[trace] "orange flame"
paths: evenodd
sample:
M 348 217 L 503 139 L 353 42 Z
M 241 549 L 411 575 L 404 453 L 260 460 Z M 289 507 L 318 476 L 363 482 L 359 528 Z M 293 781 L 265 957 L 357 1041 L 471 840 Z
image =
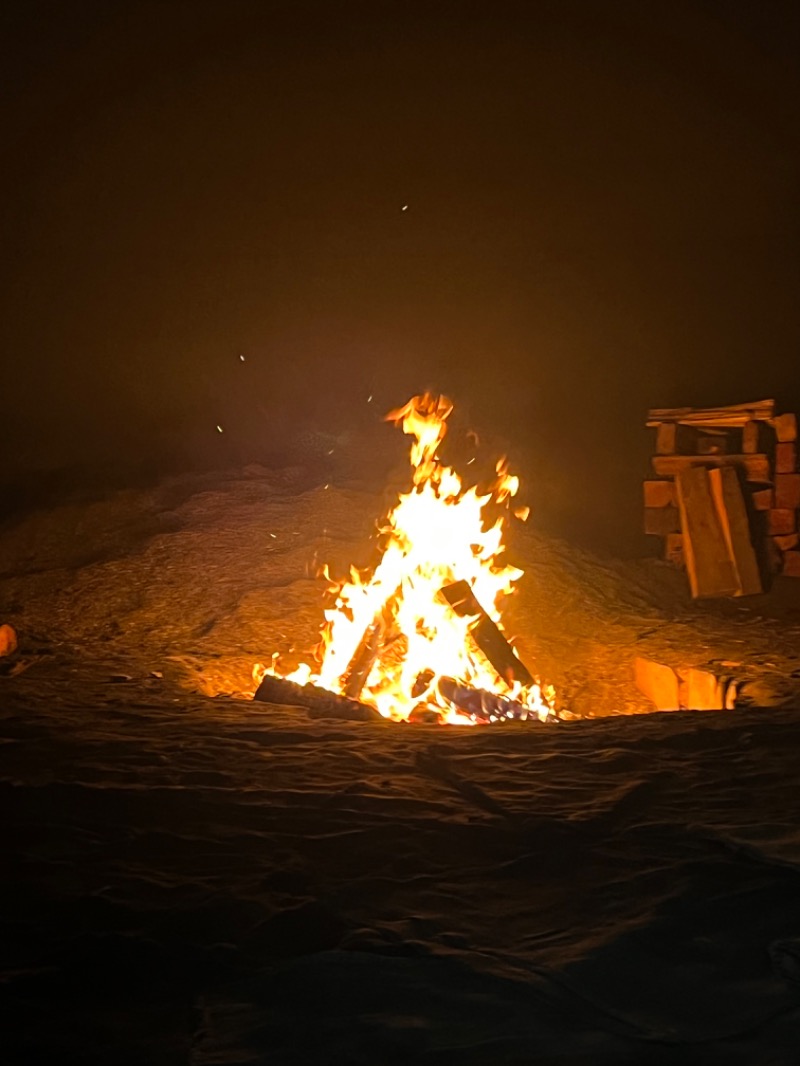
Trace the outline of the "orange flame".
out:
M 446 397 L 423 394 L 386 416 L 412 438 L 413 489 L 401 497 L 380 531 L 386 543 L 376 570 L 366 579 L 353 568 L 348 579 L 334 586 L 335 602 L 326 612 L 318 666 L 303 664 L 287 677 L 301 683 L 311 683 L 339 694 L 350 694 L 355 663 L 367 672 L 357 683 L 359 698 L 390 719 L 406 720 L 418 707 L 436 709 L 444 721 L 472 725 L 473 717 L 452 707 L 436 688 L 439 678 L 454 678 L 466 686 L 513 699 L 530 716 L 548 717 L 555 693 L 535 682 L 527 687 L 501 678 L 470 637 L 476 618 L 460 617 L 439 595 L 441 589 L 457 581 L 466 581 L 486 614 L 499 624 L 501 605 L 523 572 L 503 562 L 503 535 L 509 516 L 509 503 L 519 490 L 519 478 L 510 474 L 504 459 L 497 463 L 495 482 L 484 496 L 475 486 L 465 489 L 456 471 L 441 462 L 437 453 L 445 436 L 452 405 Z M 257 682 L 267 673 L 278 674 L 277 660 L 268 668 L 257 665 L 253 673 Z M 505 502 L 493 522 L 489 513 Z M 516 513 L 524 520 L 528 508 Z

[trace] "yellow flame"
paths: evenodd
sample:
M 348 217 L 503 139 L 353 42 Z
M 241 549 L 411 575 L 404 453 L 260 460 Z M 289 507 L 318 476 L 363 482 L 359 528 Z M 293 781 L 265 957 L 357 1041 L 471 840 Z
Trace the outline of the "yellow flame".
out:
M 484 611 L 498 624 L 503 600 L 512 592 L 523 571 L 503 563 L 503 536 L 510 512 L 507 505 L 519 490 L 519 479 L 509 473 L 505 458 L 497 462 L 495 482 L 484 496 L 475 486 L 465 489 L 456 471 L 441 462 L 437 452 L 445 436 L 452 405 L 446 397 L 423 394 L 386 417 L 413 438 L 411 450 L 413 489 L 400 497 L 381 531 L 385 546 L 375 571 L 364 577 L 353 568 L 348 579 L 334 586 L 334 604 L 326 610 L 319 665 L 302 664 L 287 677 L 302 684 L 309 683 L 344 694 L 352 664 L 372 632 L 380 631 L 376 641 L 379 651 L 358 696 L 388 718 L 407 719 L 417 707 L 436 708 L 443 720 L 455 724 L 472 724 L 472 716 L 454 709 L 436 690 L 439 677 L 451 677 L 468 686 L 511 698 L 542 719 L 548 715 L 553 698 L 552 688 L 544 691 L 538 683 L 523 687 L 518 680 L 508 685 L 479 650 L 469 634 L 476 620 L 459 616 L 438 596 L 443 586 L 466 580 Z M 253 674 L 258 682 L 265 673 L 280 674 L 276 657 L 270 667 L 257 666 Z M 516 514 L 527 519 L 527 508 Z

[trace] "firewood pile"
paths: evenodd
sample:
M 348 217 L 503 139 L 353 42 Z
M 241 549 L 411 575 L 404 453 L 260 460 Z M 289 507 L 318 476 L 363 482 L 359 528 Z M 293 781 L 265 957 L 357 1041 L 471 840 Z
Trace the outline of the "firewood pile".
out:
M 651 458 L 655 478 L 644 481 L 644 532 L 663 538 L 665 560 L 687 571 L 693 597 L 738 596 L 762 592 L 762 574 L 772 572 L 800 578 L 800 535 L 797 528 L 800 505 L 800 475 L 797 458 L 797 421 L 794 413 L 776 414 L 774 399 L 724 407 L 650 409 L 646 425 L 656 430 L 656 454 Z

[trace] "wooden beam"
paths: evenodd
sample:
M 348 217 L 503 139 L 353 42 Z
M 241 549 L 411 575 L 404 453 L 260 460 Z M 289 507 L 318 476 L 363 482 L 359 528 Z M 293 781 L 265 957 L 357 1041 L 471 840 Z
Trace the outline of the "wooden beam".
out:
M 666 422 L 676 422 L 685 425 L 729 427 L 740 426 L 751 420 L 772 420 L 774 413 L 775 399 L 770 399 L 744 404 L 707 408 L 693 408 L 689 407 L 657 409 L 649 409 L 647 427 L 653 427 Z
M 687 468 L 703 466 L 709 467 L 720 466 L 741 467 L 746 472 L 747 480 L 755 482 L 771 482 L 770 462 L 767 455 L 754 455 L 734 454 L 732 455 L 702 455 L 686 456 L 682 455 L 656 456 L 652 457 L 652 466 L 655 473 L 662 477 L 674 477 Z

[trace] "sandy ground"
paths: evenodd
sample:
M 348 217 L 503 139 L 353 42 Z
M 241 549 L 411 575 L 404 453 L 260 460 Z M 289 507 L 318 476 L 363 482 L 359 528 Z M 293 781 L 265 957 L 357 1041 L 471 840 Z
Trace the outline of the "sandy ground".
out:
M 551 727 L 523 724 L 471 729 L 311 720 L 304 711 L 247 702 L 252 663 L 276 650 L 292 661 L 316 643 L 322 601 L 316 566 L 370 562 L 374 525 L 389 500 L 357 481 L 322 484 L 302 470 L 249 470 L 184 479 L 17 516 L 1 533 L 0 619 L 17 627 L 22 646 L 0 675 L 0 784 L 3 818 L 0 955 L 4 1062 L 113 1064 L 688 1063 L 797 1064 L 800 1041 L 800 728 L 797 699 L 800 613 L 789 583 L 745 604 L 693 605 L 680 577 L 655 564 L 602 562 L 519 528 L 510 549 L 527 573 L 508 618 L 525 656 L 576 717 Z M 728 713 L 621 715 L 648 707 L 632 686 L 632 659 L 639 653 L 677 665 L 717 665 L 741 680 L 740 709 Z

